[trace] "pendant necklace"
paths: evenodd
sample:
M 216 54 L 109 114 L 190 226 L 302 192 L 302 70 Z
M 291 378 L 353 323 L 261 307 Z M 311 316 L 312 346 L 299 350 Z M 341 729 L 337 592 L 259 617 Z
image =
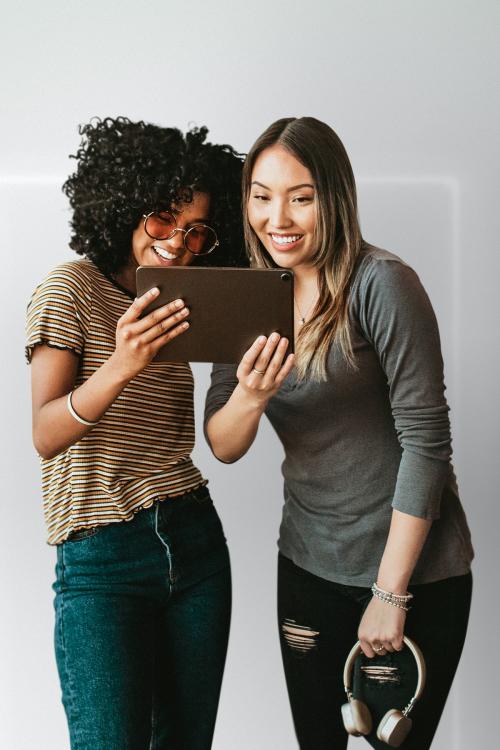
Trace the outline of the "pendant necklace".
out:
M 300 325 L 304 325 L 308 316 L 316 303 L 318 294 L 316 294 L 311 305 L 308 308 L 305 314 L 303 315 L 296 298 L 294 294 L 294 300 L 297 310 L 299 314 L 300 321 Z

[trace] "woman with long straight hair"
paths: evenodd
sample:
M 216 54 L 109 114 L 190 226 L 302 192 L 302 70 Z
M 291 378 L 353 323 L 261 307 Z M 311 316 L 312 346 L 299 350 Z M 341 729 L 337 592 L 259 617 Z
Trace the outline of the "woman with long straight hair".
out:
M 348 745 L 341 715 L 344 661 L 358 637 L 366 665 L 375 657 L 401 685 L 399 694 L 411 694 L 415 686 L 399 670 L 404 634 L 413 638 L 423 651 L 428 670 L 427 687 L 412 714 L 414 726 L 401 748 L 423 750 L 430 747 L 461 654 L 470 607 L 472 546 L 451 463 L 451 442 L 438 329 L 432 307 L 416 273 L 400 257 L 364 242 L 358 222 L 355 180 L 345 148 L 331 127 L 311 117 L 281 119 L 270 126 L 257 140 L 247 156 L 243 177 L 244 222 L 247 247 L 253 267 L 281 267 L 295 272 L 295 354 L 285 358 L 288 343 L 276 333 L 257 339 L 237 367 L 215 366 L 206 407 L 206 433 L 214 454 L 224 462 L 235 462 L 249 449 L 265 412 L 283 444 L 284 507 L 279 540 L 278 579 L 279 628 L 285 674 L 297 737 L 302 750 L 340 750 Z M 377 722 L 366 738 L 374 748 L 387 747 L 376 735 Z

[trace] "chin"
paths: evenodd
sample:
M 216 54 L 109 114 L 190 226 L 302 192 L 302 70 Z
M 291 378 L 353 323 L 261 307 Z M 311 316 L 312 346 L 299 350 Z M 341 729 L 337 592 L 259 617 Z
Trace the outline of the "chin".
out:
M 280 253 L 279 256 L 273 249 L 273 252 L 267 251 L 268 254 L 272 260 L 279 268 L 283 268 L 290 269 L 297 265 L 297 257 L 292 253 L 288 254 L 284 253 Z
M 282 259 L 273 259 L 276 265 L 280 268 L 288 269 L 291 270 L 298 264 L 293 262 L 294 261 L 290 258 L 286 258 Z

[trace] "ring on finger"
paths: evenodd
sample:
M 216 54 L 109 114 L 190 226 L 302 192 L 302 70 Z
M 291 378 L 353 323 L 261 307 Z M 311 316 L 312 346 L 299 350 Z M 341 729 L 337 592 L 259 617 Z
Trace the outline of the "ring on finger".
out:
M 262 371 L 254 367 L 253 369 L 252 367 L 252 372 L 254 372 L 260 375 L 264 375 L 265 373 L 265 371 Z
M 377 646 L 373 645 L 372 647 L 374 651 L 378 653 L 385 650 L 384 646 L 382 645 Z

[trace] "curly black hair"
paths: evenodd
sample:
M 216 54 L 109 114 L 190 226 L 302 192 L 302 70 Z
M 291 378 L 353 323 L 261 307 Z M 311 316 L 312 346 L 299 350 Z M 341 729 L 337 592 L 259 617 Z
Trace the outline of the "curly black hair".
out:
M 71 247 L 76 253 L 89 257 L 105 274 L 114 275 L 126 265 L 130 258 L 132 234 L 143 214 L 168 208 L 179 201 L 190 202 L 194 190 L 208 192 L 211 196 L 210 224 L 216 230 L 220 245 L 212 254 L 197 258 L 197 265 L 248 266 L 244 248 L 241 205 L 241 178 L 243 157 L 228 145 L 217 145 L 206 141 L 207 127 L 194 127 L 184 135 L 179 129 L 162 127 L 141 121 L 133 122 L 124 117 L 109 118 L 93 118 L 88 124 L 78 127 L 83 138 L 77 153 L 71 156 L 79 162 L 77 168 L 62 187 L 73 209 Z

